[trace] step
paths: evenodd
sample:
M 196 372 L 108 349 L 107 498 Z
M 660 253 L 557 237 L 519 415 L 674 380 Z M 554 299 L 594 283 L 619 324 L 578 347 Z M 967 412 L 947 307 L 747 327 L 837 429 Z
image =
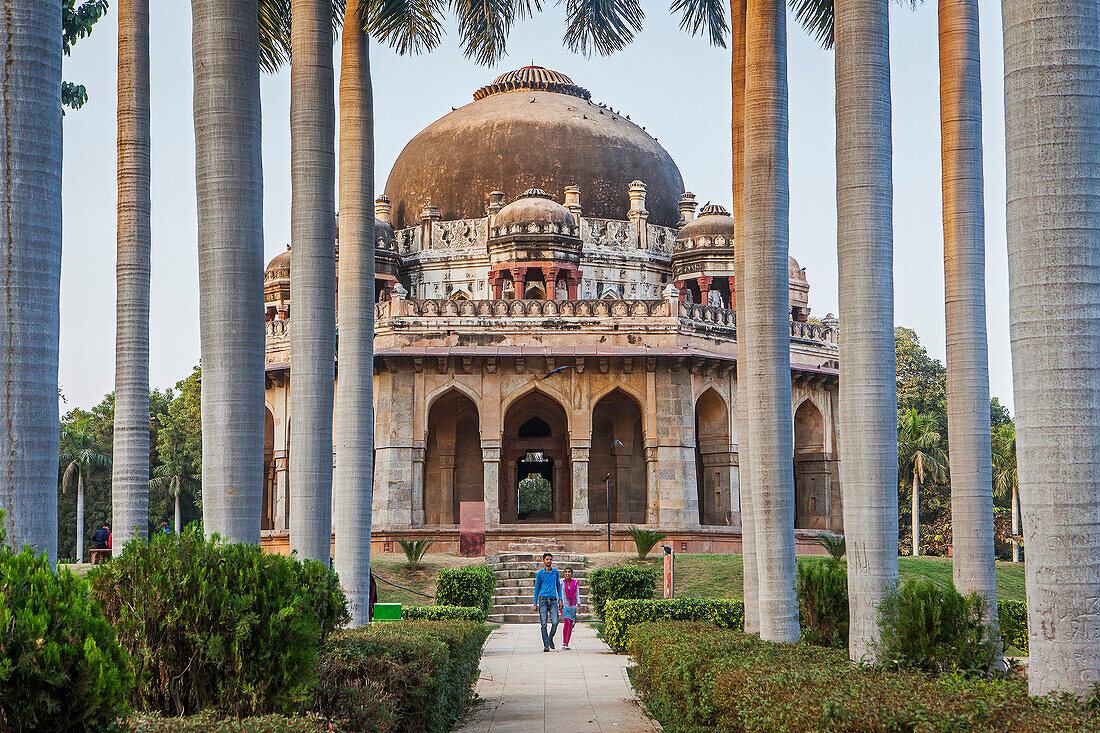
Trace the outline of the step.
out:
M 507 546 L 507 550 L 526 551 L 553 552 L 562 552 L 566 551 L 566 546 L 561 544 L 539 543 L 526 543 L 510 542 Z
M 503 595 L 494 597 L 493 602 L 498 605 L 533 604 L 533 592 L 529 593 L 510 595 Z M 580 605 L 584 605 L 588 599 L 584 596 L 579 596 Z
M 500 613 L 498 614 L 489 614 L 488 621 L 495 623 L 525 623 L 534 625 L 538 625 L 540 620 L 538 614 L 525 614 Z M 578 614 L 577 622 L 591 621 L 594 617 L 590 615 L 582 615 Z
M 532 572 L 542 569 L 541 564 L 537 565 L 532 561 L 501 561 L 501 562 L 489 564 L 492 570 L 529 570 Z M 565 561 L 563 562 L 555 562 L 553 567 L 559 570 L 559 571 L 567 567 L 575 570 L 582 570 L 586 568 L 582 561 Z
M 527 577 L 525 578 L 498 578 L 496 585 L 497 589 L 512 588 L 519 587 L 533 589 L 534 585 L 534 577 Z M 583 590 L 588 587 L 587 578 L 583 576 L 575 575 L 574 578 L 577 581 L 579 588 Z
M 542 552 L 531 552 L 527 553 L 517 552 L 504 552 L 492 555 L 486 558 L 486 562 L 490 564 L 503 561 L 519 561 L 536 562 L 541 564 L 542 560 Z M 555 553 L 553 559 L 555 564 L 564 561 L 576 562 L 585 560 L 585 556 L 565 553 Z

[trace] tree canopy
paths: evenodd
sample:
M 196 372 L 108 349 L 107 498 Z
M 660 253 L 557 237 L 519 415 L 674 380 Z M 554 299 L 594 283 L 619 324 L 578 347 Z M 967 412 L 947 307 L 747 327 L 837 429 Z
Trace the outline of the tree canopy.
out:
M 62 33 L 64 54 L 68 56 L 76 42 L 90 35 L 93 27 L 108 11 L 108 0 L 86 0 L 77 6 L 76 0 L 62 0 Z M 62 81 L 61 96 L 62 105 L 71 109 L 79 109 L 89 100 L 85 85 Z

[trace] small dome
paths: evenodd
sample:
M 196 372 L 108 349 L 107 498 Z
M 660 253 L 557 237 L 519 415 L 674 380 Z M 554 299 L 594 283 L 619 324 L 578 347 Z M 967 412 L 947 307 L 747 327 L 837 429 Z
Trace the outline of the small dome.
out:
M 270 279 L 278 277 L 289 277 L 290 266 L 291 262 L 291 253 L 289 245 L 286 250 L 275 256 L 268 264 L 265 270 L 265 279 Z
M 497 77 L 493 83 L 485 86 L 475 92 L 474 99 L 479 100 L 489 95 L 520 90 L 547 91 L 571 95 L 588 101 L 591 96 L 589 91 L 577 85 L 565 74 L 542 67 L 533 65 L 507 72 Z
M 789 256 L 789 277 L 792 282 L 797 282 L 808 283 L 805 273 L 795 258 Z
M 572 235 L 576 222 L 571 212 L 563 205 L 555 201 L 542 189 L 529 189 L 516 200 L 502 208 L 493 218 L 493 229 L 516 225 L 556 225 L 556 229 L 563 234 Z
M 391 224 L 381 219 L 375 218 L 375 240 L 378 245 L 390 249 L 397 250 L 394 230 Z
M 716 204 L 708 204 L 700 210 L 698 218 L 684 225 L 679 231 L 677 238 L 678 242 L 698 239 L 702 237 L 707 237 L 712 241 L 718 237 L 723 238 L 723 244 L 733 246 L 735 235 L 734 220 L 726 209 Z

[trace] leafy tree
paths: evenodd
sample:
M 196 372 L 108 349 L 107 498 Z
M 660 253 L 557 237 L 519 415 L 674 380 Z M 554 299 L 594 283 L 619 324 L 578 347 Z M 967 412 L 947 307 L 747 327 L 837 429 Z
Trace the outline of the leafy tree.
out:
M 93 27 L 108 11 L 108 0 L 86 0 L 78 6 L 75 0 L 62 0 L 62 19 L 63 51 L 66 56 L 70 55 L 72 48 L 77 41 L 90 35 Z M 74 110 L 81 108 L 87 101 L 88 97 L 85 85 L 62 81 L 61 97 L 62 105 Z
M 172 498 L 173 502 L 163 501 L 164 512 L 156 521 L 174 516 L 174 500 L 180 493 L 187 501 L 181 502 L 182 523 L 198 517 L 201 506 L 201 479 L 202 457 L 200 368 L 195 366 L 192 373 L 176 385 L 177 394 L 168 390 L 169 399 L 166 408 L 157 418 L 157 434 L 153 443 L 159 464 L 165 468 L 152 467 L 153 482 L 167 490 L 161 496 Z
M 1016 433 L 1014 424 L 1010 423 L 994 429 L 992 439 L 993 485 L 994 496 L 1000 500 L 1009 499 L 1011 521 L 1009 533 L 1014 539 L 1011 540 L 1013 561 L 1019 561 L 1019 542 L 1014 538 L 1021 534 L 1019 508 L 1019 491 L 1016 450 Z
M 1007 408 L 995 396 L 990 399 L 990 423 L 993 430 L 1008 425 L 1013 422 L 1012 418 Z
M 921 413 L 911 408 L 903 417 L 898 427 L 898 458 L 899 476 L 904 480 L 911 480 L 911 493 L 912 549 L 914 557 L 920 554 L 919 533 L 919 507 L 920 487 L 926 477 L 941 481 L 946 479 L 948 459 L 938 421 L 934 416 Z
M 942 362 L 929 356 L 914 330 L 902 327 L 895 327 L 895 344 L 897 367 L 898 416 L 900 425 L 904 416 L 911 410 L 936 417 L 941 423 L 946 421 L 946 369 Z

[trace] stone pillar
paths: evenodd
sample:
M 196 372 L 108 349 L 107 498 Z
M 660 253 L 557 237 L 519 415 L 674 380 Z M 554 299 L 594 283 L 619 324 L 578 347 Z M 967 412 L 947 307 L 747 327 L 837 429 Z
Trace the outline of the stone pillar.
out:
M 656 414 L 663 416 L 657 430 L 659 513 L 659 524 L 677 527 L 694 528 L 700 527 L 695 458 L 695 427 L 694 404 L 691 387 L 691 374 L 684 368 L 671 364 L 668 373 L 658 373 L 656 383 Z
M 685 192 L 680 196 L 679 208 L 681 216 L 682 225 L 694 220 L 696 217 L 695 212 L 698 204 L 693 193 L 689 192 Z
M 564 205 L 572 214 L 576 220 L 577 225 L 580 226 L 580 218 L 582 213 L 582 209 L 580 199 L 580 195 L 581 191 L 579 186 L 566 186 L 564 190 L 565 196 Z
M 412 526 L 421 527 L 425 525 L 424 491 L 425 469 L 425 448 L 415 446 L 412 450 L 413 467 L 412 472 L 412 494 L 411 498 L 412 512 Z
M 578 288 L 582 280 L 582 272 L 578 269 L 574 268 L 568 272 L 567 281 L 568 298 L 571 300 L 576 300 L 578 296 Z
M 392 208 L 390 200 L 384 193 L 375 200 L 375 218 L 387 224 L 392 224 L 391 217 L 391 210 Z
M 484 469 L 483 480 L 485 515 L 486 528 L 500 526 L 499 487 L 500 463 L 500 446 L 483 443 L 482 448 L 483 465 Z
M 492 295 L 493 299 L 499 300 L 503 298 L 503 294 L 504 276 L 502 271 L 490 269 L 488 277 L 492 290 Z
M 687 290 L 685 287 L 685 281 L 681 280 L 676 280 L 670 285 L 672 285 L 676 298 L 680 302 L 686 302 L 687 294 Z M 669 290 L 666 287 L 666 301 Z
M 700 305 L 709 305 L 709 295 L 713 278 L 709 276 L 702 276 L 696 279 L 700 290 Z
M 589 485 L 589 466 L 590 442 L 573 441 L 571 448 L 572 482 L 573 499 L 572 504 L 572 524 L 577 525 L 585 525 L 590 523 L 588 499 Z
M 421 235 L 421 245 L 423 250 L 428 250 L 432 248 L 432 243 L 433 223 L 439 221 L 441 217 L 438 207 L 432 206 L 429 202 L 420 213 Z
M 515 290 L 515 299 L 524 299 L 526 287 L 526 267 L 515 267 L 511 268 Z
M 641 249 L 648 249 L 648 212 L 645 208 L 646 196 L 646 184 L 639 180 L 634 180 L 629 187 L 630 209 L 628 214 L 633 230 L 635 245 Z
M 645 449 L 647 485 L 647 507 L 646 524 L 653 526 L 657 526 L 660 520 L 659 513 L 660 502 L 659 497 L 658 472 L 659 467 L 658 458 L 658 449 L 656 445 L 647 445 Z
M 503 202 L 505 194 L 501 191 L 492 191 L 489 195 L 489 203 L 487 209 L 487 213 L 490 219 L 504 206 Z
M 433 491 L 433 495 L 438 495 L 443 506 L 441 513 L 442 517 L 450 518 L 448 524 L 458 524 L 459 518 L 456 514 L 456 508 L 454 504 L 454 479 L 455 459 L 453 444 L 445 447 L 441 446 L 441 451 L 438 456 L 440 485 L 437 493 Z
M 545 266 L 541 268 L 544 275 L 544 280 L 546 287 L 546 300 L 556 300 L 556 286 L 557 278 L 560 267 L 556 266 Z

